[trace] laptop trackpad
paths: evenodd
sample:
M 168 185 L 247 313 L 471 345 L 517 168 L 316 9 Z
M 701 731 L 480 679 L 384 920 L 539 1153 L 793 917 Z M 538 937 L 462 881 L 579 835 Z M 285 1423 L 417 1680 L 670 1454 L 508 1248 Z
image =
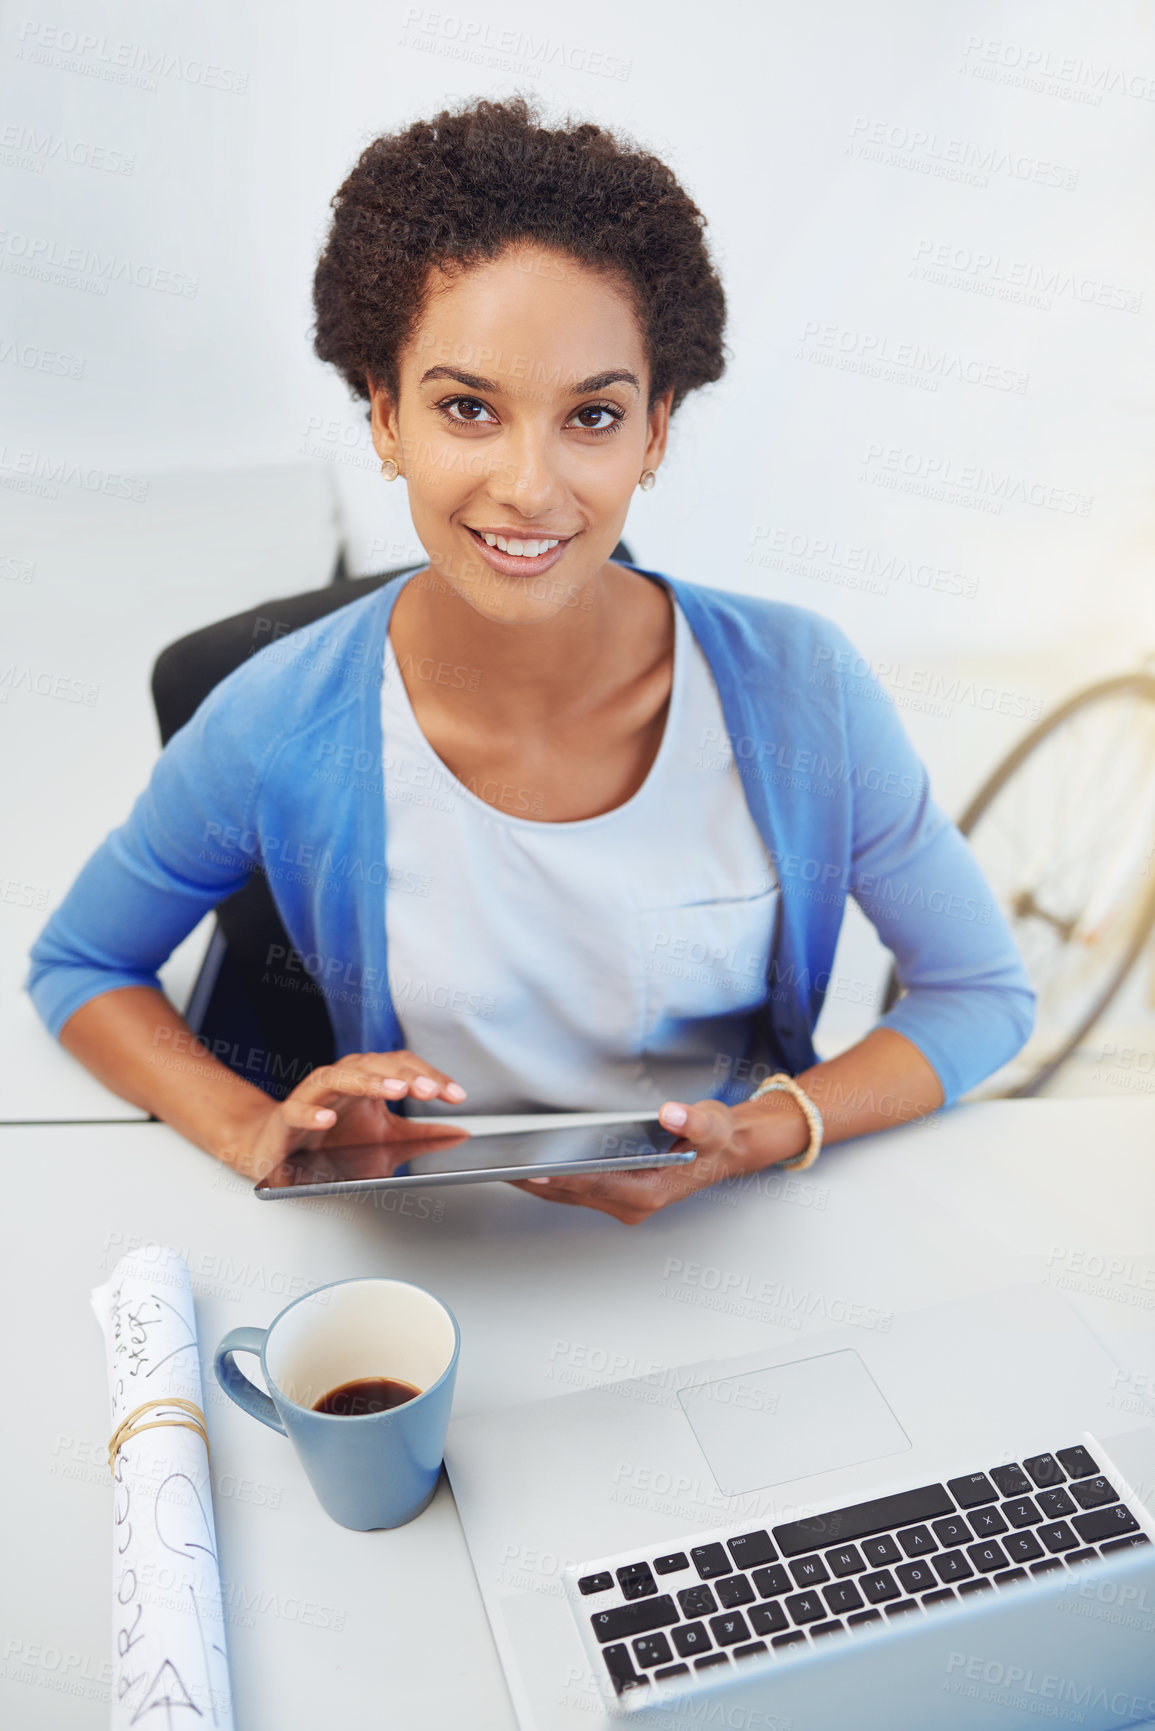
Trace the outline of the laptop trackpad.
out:
M 847 1349 L 701 1384 L 680 1391 L 680 1401 L 722 1493 L 731 1496 L 903 1452 L 912 1445 L 857 1351 Z

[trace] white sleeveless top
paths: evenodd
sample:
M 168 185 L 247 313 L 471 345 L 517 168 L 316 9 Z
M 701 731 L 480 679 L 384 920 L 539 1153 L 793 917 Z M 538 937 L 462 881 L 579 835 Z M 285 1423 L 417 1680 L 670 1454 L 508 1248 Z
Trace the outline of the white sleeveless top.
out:
M 484 798 L 455 778 L 433 752 L 416 721 L 391 641 L 387 637 L 382 696 L 386 825 L 388 984 L 407 1047 L 467 1088 L 465 1106 L 421 1102 L 421 1115 L 450 1116 L 456 1111 L 654 1110 L 667 1097 L 692 1101 L 717 1094 L 732 1060 L 747 1052 L 750 1014 L 764 1002 L 779 899 L 774 869 L 748 809 L 731 753 L 720 748 L 726 726 L 709 666 L 676 602 L 672 695 L 661 746 L 642 787 L 623 805 L 593 818 L 566 822 L 534 821 L 537 798 L 530 790 L 483 788 Z

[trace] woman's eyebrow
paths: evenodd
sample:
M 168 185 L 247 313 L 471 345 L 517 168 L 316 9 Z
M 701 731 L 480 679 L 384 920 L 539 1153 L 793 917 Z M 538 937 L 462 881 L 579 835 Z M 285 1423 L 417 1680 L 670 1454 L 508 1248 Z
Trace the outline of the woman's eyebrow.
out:
M 498 382 L 444 365 L 428 368 L 421 376 L 420 383 L 441 379 L 456 381 L 475 391 L 496 392 L 502 388 Z M 573 394 L 582 394 L 602 390 L 617 382 L 628 383 L 640 395 L 640 382 L 635 374 L 627 369 L 612 369 L 576 382 L 571 388 Z

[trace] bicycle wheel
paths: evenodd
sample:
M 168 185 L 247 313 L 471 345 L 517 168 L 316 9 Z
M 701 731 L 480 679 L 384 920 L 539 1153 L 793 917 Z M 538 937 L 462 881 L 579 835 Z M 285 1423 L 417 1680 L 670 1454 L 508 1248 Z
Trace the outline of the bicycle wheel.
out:
M 1036 1029 L 1022 1051 L 974 1092 L 974 1098 L 1017 1097 L 1038 1093 L 1082 1041 L 1119 990 L 1155 925 L 1155 676 L 1140 672 L 1110 678 L 1073 695 L 1040 721 L 1001 762 L 958 820 L 1012 929 L 1038 997 Z M 897 978 L 892 966 L 885 1008 L 898 998 Z

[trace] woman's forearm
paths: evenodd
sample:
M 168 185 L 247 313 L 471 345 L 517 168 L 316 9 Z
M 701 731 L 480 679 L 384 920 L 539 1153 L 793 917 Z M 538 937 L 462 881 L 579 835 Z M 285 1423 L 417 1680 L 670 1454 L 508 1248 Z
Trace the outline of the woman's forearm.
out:
M 270 1096 L 237 1076 L 208 1053 L 167 998 L 152 987 L 132 986 L 111 990 L 89 1000 L 70 1016 L 59 1033 L 60 1043 L 112 1092 L 169 1124 L 190 1142 L 228 1164 L 239 1166 L 249 1132 L 271 1110 Z
M 938 1109 L 946 1096 L 935 1069 L 912 1042 L 890 1028 L 876 1028 L 841 1055 L 811 1067 L 795 1078 L 823 1113 L 825 1143 L 832 1143 L 900 1124 Z M 768 1097 L 789 1102 L 788 1094 Z

